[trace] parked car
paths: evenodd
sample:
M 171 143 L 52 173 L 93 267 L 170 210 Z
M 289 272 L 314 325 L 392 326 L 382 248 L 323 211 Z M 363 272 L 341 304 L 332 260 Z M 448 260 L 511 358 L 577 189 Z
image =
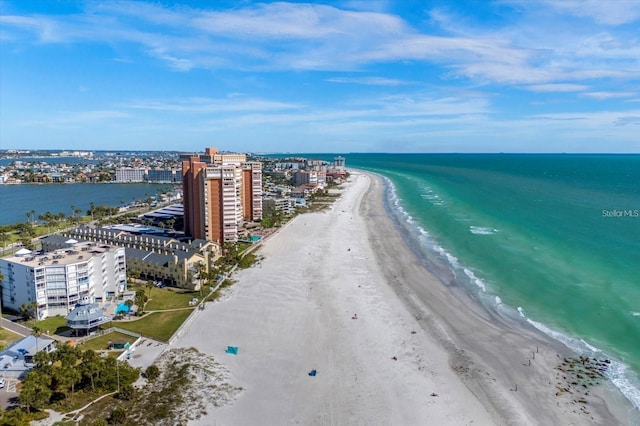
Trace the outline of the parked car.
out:
M 0 389 L 5 387 L 5 380 L 4 378 L 0 378 Z

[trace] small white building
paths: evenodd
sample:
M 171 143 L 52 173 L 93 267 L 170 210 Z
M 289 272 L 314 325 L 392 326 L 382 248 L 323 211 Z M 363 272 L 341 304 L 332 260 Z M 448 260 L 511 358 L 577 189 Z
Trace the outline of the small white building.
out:
M 0 353 L 0 374 L 5 377 L 22 377 L 30 369 L 34 367 L 33 358 L 37 352 L 45 351 L 48 352 L 55 350 L 55 341 L 49 337 L 41 336 L 36 337 L 31 335 L 23 338 L 15 342 Z

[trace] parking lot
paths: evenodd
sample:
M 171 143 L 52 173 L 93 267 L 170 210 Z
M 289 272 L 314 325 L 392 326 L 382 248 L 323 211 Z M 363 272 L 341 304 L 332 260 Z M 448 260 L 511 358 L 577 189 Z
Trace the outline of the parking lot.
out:
M 19 382 L 18 379 L 12 378 L 5 378 L 5 383 L 4 387 L 0 389 L 0 406 L 2 409 L 6 409 L 13 404 L 12 399 L 13 398 L 17 397 L 18 393 L 17 390 L 17 386 Z

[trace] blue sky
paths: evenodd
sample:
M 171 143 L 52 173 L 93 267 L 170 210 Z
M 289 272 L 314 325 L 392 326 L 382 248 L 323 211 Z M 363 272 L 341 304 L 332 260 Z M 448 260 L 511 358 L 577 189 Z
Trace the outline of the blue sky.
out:
M 232 151 L 277 152 L 640 152 L 640 0 L 498 0 L 494 1 L 354 0 L 313 2 L 197 1 L 173 2 L 0 0 L 0 149 L 121 149 L 200 151 L 209 145 Z

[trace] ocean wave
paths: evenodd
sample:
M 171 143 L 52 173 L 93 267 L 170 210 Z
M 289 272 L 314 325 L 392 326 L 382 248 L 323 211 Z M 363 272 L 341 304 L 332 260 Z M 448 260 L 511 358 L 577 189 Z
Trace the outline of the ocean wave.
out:
M 475 275 L 472 271 L 466 268 L 462 268 L 465 274 L 470 280 L 484 292 L 486 292 L 486 286 L 482 280 L 476 276 Z
M 541 323 L 527 317 L 523 308 L 519 305 L 516 309 L 519 317 L 543 333 L 560 342 L 579 355 L 602 358 L 611 360 L 606 375 L 614 386 L 627 398 L 636 409 L 640 410 L 640 379 L 633 370 L 623 363 L 614 359 L 598 348 L 581 339 L 576 339 L 554 330 Z M 389 178 L 382 176 L 389 189 L 390 203 L 393 207 L 397 219 L 402 221 L 409 226 L 409 230 L 413 235 L 417 235 L 423 248 L 428 252 L 435 253 L 448 267 L 454 273 L 462 271 L 469 281 L 482 290 L 480 299 L 485 301 L 488 306 L 494 303 L 493 308 L 501 314 L 513 317 L 516 315 L 512 308 L 503 304 L 501 298 L 486 291 L 486 285 L 470 270 L 462 266 L 458 259 L 441 246 L 437 241 L 429 237 L 429 233 L 417 223 L 409 213 L 403 209 L 397 196 L 394 185 Z M 484 235 L 499 232 L 495 228 L 475 227 L 471 226 L 469 231 Z M 634 311 L 631 315 L 640 317 L 640 312 Z M 474 289 L 470 285 L 468 289 Z
M 418 185 L 419 194 L 421 198 L 428 201 L 432 204 L 436 206 L 441 206 L 445 204 L 445 203 L 438 194 L 434 192 L 432 188 L 425 184 L 414 178 L 409 179 L 414 182 Z
M 640 312 L 631 312 L 631 315 L 634 316 L 640 316 Z
M 471 233 L 478 235 L 490 235 L 494 234 L 499 231 L 498 230 L 494 228 L 486 227 L 474 226 L 470 226 L 469 229 Z

